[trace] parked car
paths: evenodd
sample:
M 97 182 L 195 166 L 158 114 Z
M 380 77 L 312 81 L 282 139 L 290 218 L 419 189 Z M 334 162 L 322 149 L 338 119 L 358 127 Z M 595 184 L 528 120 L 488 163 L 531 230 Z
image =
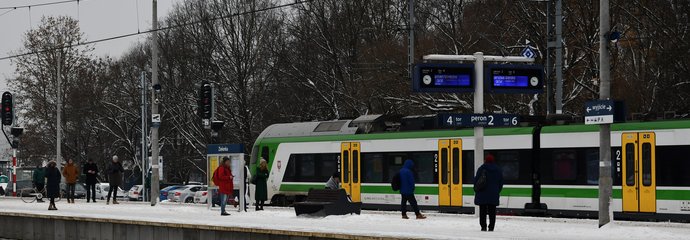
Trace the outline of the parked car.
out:
M 194 198 L 194 203 L 203 203 L 203 204 L 207 203 L 208 193 L 208 188 L 206 187 L 202 187 L 200 190 L 195 193 Z
M 170 192 L 168 198 L 171 199 L 173 202 L 178 202 L 193 203 L 194 198 L 194 194 L 202 188 L 204 186 L 198 185 L 187 185 L 187 186 L 177 189 L 172 192 L 172 200 L 171 197 L 171 196 Z
M 143 197 L 142 198 L 143 185 L 135 185 L 131 187 L 127 194 L 128 199 L 131 201 L 142 201 Z
M 160 190 L 160 195 L 159 197 L 160 201 L 168 200 L 169 193 L 170 193 L 174 190 L 175 190 L 185 186 L 183 185 L 171 185 L 173 186 L 168 186 Z
M 79 199 L 84 198 L 85 198 L 86 194 L 86 190 L 84 186 L 81 184 L 76 184 L 75 187 L 75 198 Z M 67 187 L 66 183 L 62 182 L 61 184 L 60 182 L 60 189 L 63 197 L 66 197 L 67 195 Z
M 96 198 L 103 200 L 106 198 L 110 187 L 109 183 L 97 183 L 96 186 Z M 117 193 L 118 191 L 118 199 L 125 199 L 127 196 L 127 192 L 126 192 L 119 187 L 118 187 Z

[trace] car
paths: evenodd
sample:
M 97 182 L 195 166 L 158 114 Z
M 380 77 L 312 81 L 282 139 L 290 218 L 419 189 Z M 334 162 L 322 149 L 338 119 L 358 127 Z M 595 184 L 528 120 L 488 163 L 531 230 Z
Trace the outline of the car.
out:
M 110 187 L 109 183 L 97 183 L 96 186 L 96 198 L 103 200 L 107 199 L 108 190 L 109 192 Z M 119 199 L 123 199 L 127 197 L 127 192 L 126 192 L 119 187 L 118 186 L 117 194 L 117 198 Z
M 183 185 L 170 185 L 172 186 L 168 186 L 160 190 L 160 195 L 159 197 L 160 201 L 168 200 L 168 194 L 172 191 L 185 186 Z
M 202 187 L 200 190 L 195 193 L 194 198 L 194 203 L 207 203 L 208 193 L 208 188 L 206 187 Z
M 202 188 L 204 186 L 198 185 L 188 185 L 184 187 L 173 191 L 172 198 L 173 199 L 171 199 L 170 192 L 168 198 L 170 199 L 174 202 L 176 202 L 193 203 L 194 199 L 194 194 Z
M 143 190 L 143 185 L 135 185 L 131 187 L 127 194 L 128 199 L 131 201 L 142 201 L 142 194 L 141 194 L 144 189 Z

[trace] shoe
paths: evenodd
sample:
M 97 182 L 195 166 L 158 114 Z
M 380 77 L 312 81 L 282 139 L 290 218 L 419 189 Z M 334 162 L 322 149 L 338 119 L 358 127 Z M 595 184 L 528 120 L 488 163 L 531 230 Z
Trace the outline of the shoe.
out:
M 87 199 L 87 203 L 90 203 L 90 201 L 91 200 Z
M 93 200 L 93 203 L 96 203 L 96 200 Z
M 226 212 L 222 212 L 221 215 L 222 216 L 229 216 L 230 214 Z
M 485 228 L 481 228 L 482 233 L 483 232 L 487 231 L 487 229 Z
M 493 227 L 489 227 L 488 231 L 491 232 L 495 231 L 494 230 L 494 228 Z
M 416 217 L 416 219 L 421 219 L 419 220 L 423 219 L 426 219 L 427 217 L 425 215 L 421 214 L 417 214 Z
M 106 205 L 109 205 L 110 204 L 110 200 L 109 199 L 106 201 Z
M 409 218 L 406 214 L 402 214 L 402 219 L 409 219 Z
M 120 203 L 116 200 L 113 200 L 113 204 L 118 204 Z

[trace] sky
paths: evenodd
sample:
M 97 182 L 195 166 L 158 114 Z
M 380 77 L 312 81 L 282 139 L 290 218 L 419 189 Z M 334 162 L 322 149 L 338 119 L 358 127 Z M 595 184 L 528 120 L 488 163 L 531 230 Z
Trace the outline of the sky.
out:
M 13 10 L 0 9 L 0 57 L 5 57 L 20 49 L 24 34 L 31 29 L 36 28 L 43 16 L 56 16 L 67 15 L 79 20 L 81 29 L 87 40 L 94 40 L 151 29 L 152 5 L 152 0 L 80 0 L 79 3 L 75 2 L 44 6 L 38 6 Z M 141 35 L 94 44 L 94 55 L 99 56 L 109 56 L 117 59 L 136 42 L 143 41 L 146 35 Z M 0 91 L 8 90 L 7 79 L 15 78 L 14 67 L 9 60 L 0 60 Z M 0 8 L 22 6 L 63 1 L 65 0 L 0 0 Z M 161 21 L 173 7 L 177 3 L 183 2 L 183 0 L 158 0 L 158 17 Z

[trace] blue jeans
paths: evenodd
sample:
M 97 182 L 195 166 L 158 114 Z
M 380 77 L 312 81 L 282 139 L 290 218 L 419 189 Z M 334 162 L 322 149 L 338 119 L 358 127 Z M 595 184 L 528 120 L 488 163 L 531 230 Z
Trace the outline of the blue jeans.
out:
M 220 199 L 221 213 L 227 212 L 225 210 L 225 209 L 229 195 L 227 194 L 220 193 Z

